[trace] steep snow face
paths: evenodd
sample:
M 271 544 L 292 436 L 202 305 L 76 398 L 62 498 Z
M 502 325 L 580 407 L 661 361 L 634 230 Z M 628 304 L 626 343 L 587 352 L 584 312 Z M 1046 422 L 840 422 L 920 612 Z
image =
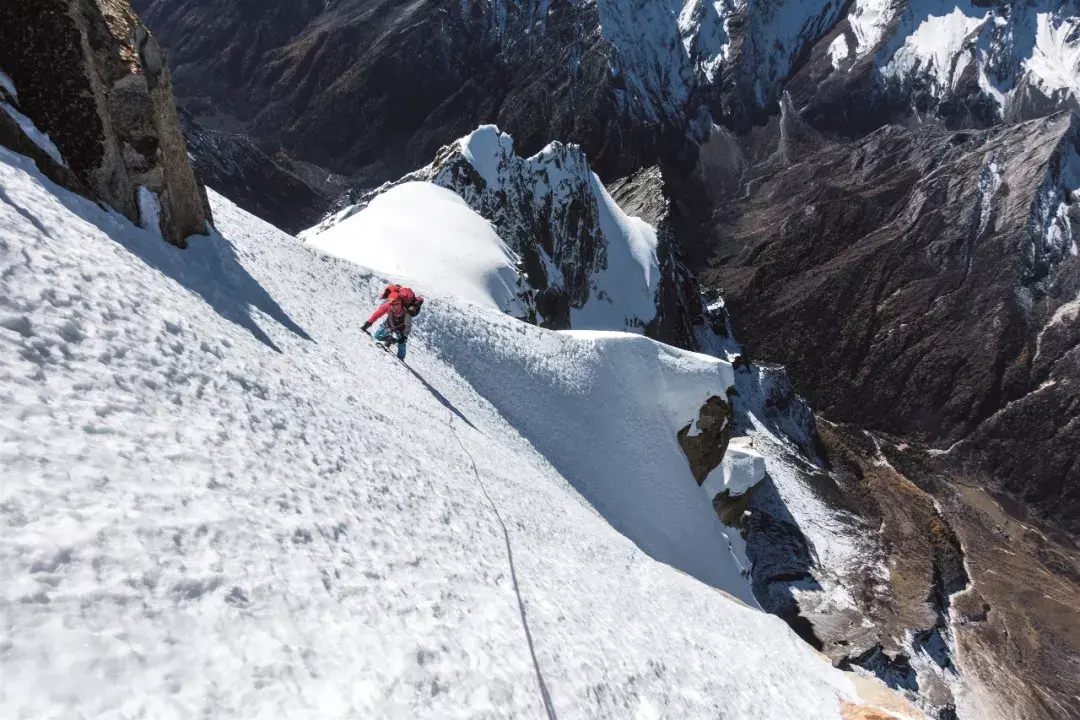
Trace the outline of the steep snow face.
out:
M 650 555 L 756 606 L 740 560 L 741 550 L 725 535 L 708 498 L 699 489 L 675 436 L 692 422 L 709 396 L 724 397 L 734 381 L 730 364 L 712 357 L 694 354 L 626 333 L 582 331 L 555 334 L 504 323 L 481 332 L 473 329 L 480 321 L 461 316 L 451 324 L 475 339 L 468 344 L 439 343 L 437 351 L 517 428 L 604 517 Z M 522 354 L 528 355 L 528 374 L 519 372 Z
M 611 60 L 611 72 L 622 79 L 624 87 L 615 91 L 617 99 L 635 116 L 652 123 L 683 116 L 693 79 L 687 48 L 680 34 L 680 15 L 683 11 L 683 0 L 597 0 L 601 33 L 614 47 L 615 53 Z
M 589 173 L 589 186 L 596 200 L 598 226 L 604 238 L 608 240 L 603 264 L 590 281 L 594 300 L 571 310 L 572 327 L 580 329 L 616 329 L 640 332 L 656 314 L 656 290 L 659 280 L 656 230 L 639 218 L 627 216 L 614 201 L 595 174 Z
M 634 338 L 556 334 L 435 292 L 419 320 L 408 367 L 376 349 L 357 327 L 385 280 L 304 245 L 210 194 L 220 235 L 193 239 L 185 252 L 47 181 L 30 162 L 0 148 L 0 439 L 5 482 L 0 483 L 0 648 L 0 716 L 96 715 L 243 717 L 271 716 L 464 718 L 481 716 L 839 718 L 841 701 L 856 699 L 849 681 L 792 634 L 780 620 L 747 607 L 649 556 L 612 527 L 574 486 L 615 494 L 624 489 L 612 474 L 640 458 L 630 440 L 666 452 L 661 437 L 683 418 L 683 404 L 729 382 L 727 365 Z M 665 508 L 683 508 L 679 473 L 657 476 L 651 496 Z M 730 568 L 725 549 L 706 538 L 694 563 Z M 631 389 L 670 401 L 639 421 Z M 574 466 L 561 469 L 544 453 L 552 447 L 575 448 Z M 560 423 L 567 409 L 588 407 L 595 426 Z M 579 438 L 616 440 L 622 429 L 624 457 Z M 671 538 L 698 512 L 686 504 L 687 518 L 670 511 Z M 519 430 L 529 394 L 534 389 L 539 402 Z M 479 370 L 461 374 L 472 361 L 503 381 L 486 381 Z M 547 449 L 537 442 L 536 429 L 558 434 Z
M 1080 6 L 1073 0 L 1064 2 L 1049 0 L 1020 0 L 990 5 L 972 0 L 855 0 L 847 18 L 857 44 L 843 53 L 838 45 L 832 56 L 838 67 L 874 53 L 876 73 L 903 93 L 921 92 L 941 103 L 951 95 L 966 93 L 960 86 L 968 82 L 993 105 L 999 118 L 1009 114 L 1020 117 L 1028 116 L 1028 105 L 1075 105 L 1080 99 L 1080 22 L 1076 19 Z M 1023 87 L 1036 91 L 1040 97 L 1029 97 Z
M 839 18 L 843 3 L 820 0 L 763 0 L 746 5 L 746 28 L 742 42 L 740 63 L 744 79 L 753 78 L 756 90 L 756 102 L 760 108 L 780 100 L 783 84 L 802 50 L 817 40 L 830 30 Z
M 737 0 L 730 2 L 717 2 L 713 0 L 689 0 L 680 11 L 678 19 L 678 27 L 684 50 L 698 74 L 709 83 L 716 82 L 724 62 L 730 58 L 731 50 L 731 38 L 728 25 L 737 11 L 745 7 L 745 0 Z
M 488 221 L 478 215 L 455 193 L 430 183 L 410 182 L 395 187 L 377 197 L 362 211 L 312 238 L 311 245 L 325 252 L 369 268 L 387 277 L 411 283 L 423 291 L 435 290 L 489 306 L 520 318 L 528 316 L 528 309 L 521 297 L 527 288 L 517 269 L 520 261 L 498 236 Z
M 1026 69 L 1037 84 L 1050 96 L 1061 91 L 1075 98 L 1080 98 L 1080 18 L 1062 13 L 1040 12 L 1035 14 L 1036 24 L 1035 45 L 1029 58 L 1026 62 Z
M 801 51 L 826 33 L 837 20 L 843 4 L 819 0 L 649 0 L 597 0 L 602 34 L 616 49 L 611 64 L 611 72 L 622 79 L 625 89 L 615 91 L 619 100 L 637 116 L 649 122 L 696 117 L 698 110 L 690 103 L 694 90 L 718 85 L 725 67 L 734 65 L 731 75 L 739 92 L 752 95 L 758 110 L 779 99 L 782 85 Z
M 923 75 L 932 81 L 939 95 L 955 88 L 972 58 L 975 49 L 972 45 L 972 34 L 989 22 L 992 14 L 984 9 L 980 12 L 975 8 L 939 1 L 926 3 L 912 2 L 904 12 L 902 25 L 910 24 L 914 27 L 903 36 L 903 44 L 893 52 L 881 71 L 886 77 L 901 78 Z M 939 15 L 936 7 L 921 7 L 925 5 L 943 5 Z M 921 9 L 927 13 L 920 17 Z M 893 38 L 901 37 L 899 32 Z
M 657 314 L 656 291 L 659 281 L 656 231 L 646 223 L 623 213 L 591 170 L 583 153 L 576 147 L 554 142 L 532 157 L 522 158 L 514 154 L 512 138 L 489 124 L 442 149 L 432 164 L 357 199 L 300 237 L 312 241 L 366 208 L 373 200 L 404 182 L 425 181 L 454 191 L 479 215 L 491 221 L 500 237 L 521 259 L 529 285 L 538 293 L 536 304 L 540 322 L 555 328 L 626 330 L 639 333 Z M 413 253 L 409 247 L 389 242 L 385 252 Z M 431 243 L 441 243 L 439 228 L 433 225 Z

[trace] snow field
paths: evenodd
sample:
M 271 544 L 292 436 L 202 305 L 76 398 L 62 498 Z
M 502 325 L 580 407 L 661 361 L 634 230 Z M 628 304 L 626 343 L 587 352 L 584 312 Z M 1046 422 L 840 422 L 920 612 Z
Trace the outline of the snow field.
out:
M 638 341 L 567 337 L 518 324 L 490 309 L 435 293 L 418 320 L 409 369 L 375 348 L 358 329 L 383 281 L 347 262 L 317 253 L 212 194 L 220 236 L 194 237 L 184 252 L 44 180 L 31 163 L 0 148 L 0 465 L 0 717 L 122 716 L 127 717 L 544 717 L 538 673 L 562 717 L 837 718 L 841 699 L 855 697 L 849 681 L 795 637 L 779 619 L 754 611 L 648 556 L 605 521 L 549 459 L 536 431 L 559 426 L 541 414 L 558 400 L 593 401 L 627 430 L 624 445 L 650 425 L 633 421 L 629 386 L 610 388 L 602 364 L 625 354 L 667 369 L 672 377 L 709 371 L 706 361 Z M 533 390 L 543 401 L 520 431 L 512 399 Z M 554 373 L 555 356 L 577 343 L 576 358 L 579 375 Z M 497 511 L 508 531 L 518 585 L 516 592 Z M 522 608 L 535 643 L 535 665 L 523 630 Z M 531 340 L 510 347 L 493 340 L 515 334 Z M 580 441 L 580 453 L 618 454 Z M 478 369 L 461 376 L 470 358 Z

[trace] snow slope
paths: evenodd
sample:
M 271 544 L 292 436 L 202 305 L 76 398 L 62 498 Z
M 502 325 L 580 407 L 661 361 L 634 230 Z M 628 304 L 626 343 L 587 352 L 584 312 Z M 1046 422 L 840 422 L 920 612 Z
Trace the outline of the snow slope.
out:
M 606 363 L 635 358 L 689 384 L 666 396 L 687 401 L 692 377 L 710 374 L 715 362 L 660 348 L 645 339 L 563 336 L 528 326 L 489 309 L 435 293 L 420 319 L 408 367 L 376 349 L 357 327 L 383 281 L 349 263 L 316 252 L 212 195 L 220 235 L 193 239 L 185 252 L 48 182 L 29 162 L 0 148 L 0 463 L 0 716 L 168 717 L 642 717 L 835 718 L 855 688 L 782 624 L 653 559 L 613 528 L 573 486 L 584 481 L 549 461 L 532 428 L 514 426 L 516 384 L 608 409 L 595 415 L 639 432 L 626 394 L 610 397 Z M 469 360 L 502 370 L 502 381 L 461 376 Z M 545 430 L 557 426 L 542 404 L 531 413 Z M 579 443 L 583 457 L 608 450 Z M 723 564 L 713 545 L 701 550 Z
M 519 295 L 522 281 L 517 269 L 519 260 L 494 231 L 489 222 L 476 213 L 454 192 L 429 183 L 409 182 L 395 187 L 377 197 L 363 210 L 311 239 L 312 247 L 364 266 L 391 278 L 417 283 L 417 290 L 436 289 L 522 318 L 528 312 Z

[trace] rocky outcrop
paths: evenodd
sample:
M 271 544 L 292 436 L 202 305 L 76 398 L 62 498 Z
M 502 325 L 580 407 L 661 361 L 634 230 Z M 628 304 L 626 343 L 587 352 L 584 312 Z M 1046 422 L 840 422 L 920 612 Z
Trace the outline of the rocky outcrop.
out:
M 20 111 L 54 142 L 69 169 L 95 196 L 134 222 L 144 224 L 156 220 L 164 238 L 175 245 L 184 246 L 189 235 L 206 232 L 209 210 L 189 164 L 183 136 L 179 129 L 165 53 L 123 0 L 13 0 L 0 7 L 0 26 L 4 27 L 5 40 L 0 45 L 0 69 L 10 77 L 17 91 Z
M 699 486 L 704 483 L 709 474 L 720 465 L 727 450 L 732 428 L 732 407 L 730 402 L 718 396 L 713 396 L 708 399 L 699 410 L 696 420 L 679 431 L 677 435 L 680 446 L 687 458 L 693 475 Z
M 197 178 L 247 211 L 288 232 L 295 234 L 317 223 L 331 206 L 332 198 L 259 149 L 245 136 L 211 130 L 200 126 L 188 112 L 182 110 L 178 113 Z
M 0 145 L 32 159 L 44 175 L 60 186 L 89 198 L 93 198 L 93 193 L 67 166 L 51 141 L 39 136 L 36 127 L 21 111 L 14 87 L 8 88 L 0 83 Z

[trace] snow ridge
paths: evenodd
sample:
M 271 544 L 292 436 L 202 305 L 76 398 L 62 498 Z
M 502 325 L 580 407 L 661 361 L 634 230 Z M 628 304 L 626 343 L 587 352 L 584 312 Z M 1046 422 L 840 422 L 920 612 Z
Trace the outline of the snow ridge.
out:
M 521 258 L 523 274 L 537 295 L 524 301 L 530 308 L 535 301 L 536 322 L 555 328 L 617 329 L 640 333 L 657 314 L 656 292 L 660 278 L 656 230 L 639 219 L 625 215 L 590 168 L 580 148 L 553 142 L 531 158 L 516 156 L 511 137 L 488 124 L 440 150 L 432 164 L 358 198 L 351 198 L 345 207 L 300 237 L 319 245 L 319 236 L 335 230 L 355 215 L 363 216 L 376 199 L 403 183 L 421 181 L 452 190 L 478 215 L 489 220 L 510 250 Z M 437 267 L 413 280 L 434 283 Z M 439 244 L 439 228 L 433 224 L 431 243 Z M 378 263 L 379 270 L 399 272 Z

